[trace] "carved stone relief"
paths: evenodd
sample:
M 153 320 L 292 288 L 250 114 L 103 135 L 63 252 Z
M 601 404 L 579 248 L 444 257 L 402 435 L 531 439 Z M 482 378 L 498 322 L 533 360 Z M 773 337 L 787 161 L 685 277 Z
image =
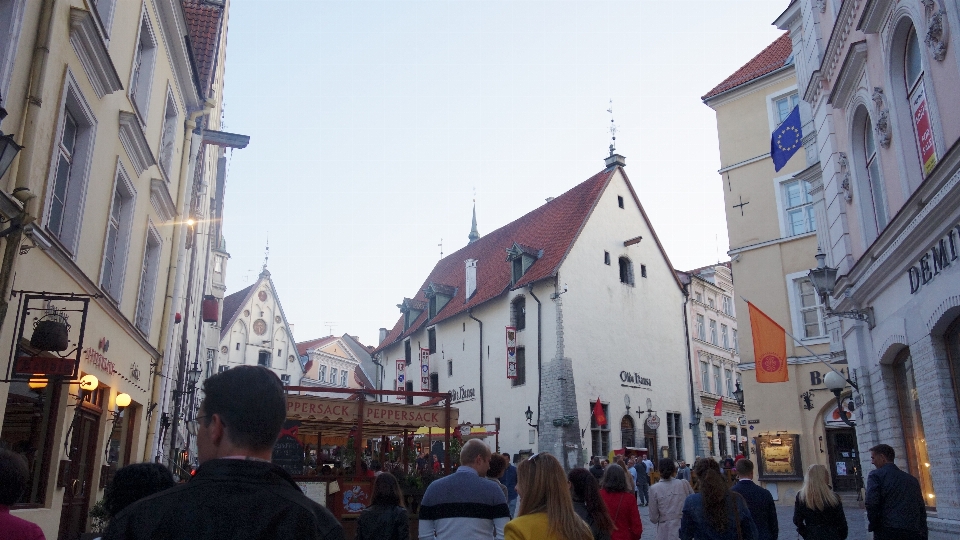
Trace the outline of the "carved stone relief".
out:
M 874 87 L 872 98 L 876 106 L 876 111 L 874 123 L 874 127 L 876 131 L 877 141 L 882 147 L 886 148 L 890 147 L 891 137 L 890 117 L 889 108 L 886 106 L 884 93 L 881 87 Z
M 924 42 L 931 50 L 933 58 L 937 61 L 943 61 L 946 54 L 948 39 L 948 29 L 945 11 L 942 4 L 942 0 L 922 0 L 925 7 L 927 17 L 928 29 Z
M 814 0 L 814 6 L 818 8 L 821 13 L 824 13 L 826 9 L 827 5 L 827 0 Z
M 841 179 L 840 188 L 847 203 L 851 203 L 853 198 L 850 183 L 850 175 L 848 158 L 844 152 L 839 152 L 838 162 L 840 169 L 840 177 Z

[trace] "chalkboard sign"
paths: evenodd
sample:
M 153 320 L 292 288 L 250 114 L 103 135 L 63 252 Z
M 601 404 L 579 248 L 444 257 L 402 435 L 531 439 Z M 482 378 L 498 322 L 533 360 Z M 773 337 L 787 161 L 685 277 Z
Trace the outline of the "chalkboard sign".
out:
M 300 422 L 295 420 L 287 420 L 284 424 L 277 442 L 274 447 L 272 457 L 272 462 L 282 468 L 291 475 L 302 475 L 304 471 L 304 448 L 296 437 L 300 426 Z

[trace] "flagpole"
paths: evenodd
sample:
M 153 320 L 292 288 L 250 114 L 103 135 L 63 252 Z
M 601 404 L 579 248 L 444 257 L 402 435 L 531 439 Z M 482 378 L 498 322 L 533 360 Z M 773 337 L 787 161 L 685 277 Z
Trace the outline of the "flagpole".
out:
M 803 348 L 832 371 L 843 377 L 845 381 L 853 387 L 857 389 L 857 386 L 841 373 L 823 359 L 790 333 L 783 329 L 784 333 L 792 339 Z M 752 303 L 740 294 L 741 299 L 748 303 Z

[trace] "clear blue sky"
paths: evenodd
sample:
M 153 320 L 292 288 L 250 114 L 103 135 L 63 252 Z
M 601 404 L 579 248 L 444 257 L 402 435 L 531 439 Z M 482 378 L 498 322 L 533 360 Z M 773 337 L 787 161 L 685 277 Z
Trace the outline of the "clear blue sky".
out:
M 233 152 L 229 163 L 224 230 L 231 258 L 228 269 L 228 294 L 254 282 L 260 270 L 269 233 L 271 273 L 298 342 L 332 333 L 358 335 L 366 344 L 376 344 L 378 327 L 393 327 L 401 298 L 413 296 L 443 251 L 447 255 L 466 244 L 475 192 L 480 235 L 500 227 L 601 170 L 610 143 L 608 101 L 613 100 L 618 152 L 627 157 L 627 172 L 675 267 L 686 270 L 723 259 L 728 248 L 720 178 L 715 115 L 699 98 L 782 34 L 770 24 L 788 4 L 787 0 L 562 1 L 454 0 L 415 1 L 231 0 L 227 54 L 224 129 L 252 136 L 249 148 Z

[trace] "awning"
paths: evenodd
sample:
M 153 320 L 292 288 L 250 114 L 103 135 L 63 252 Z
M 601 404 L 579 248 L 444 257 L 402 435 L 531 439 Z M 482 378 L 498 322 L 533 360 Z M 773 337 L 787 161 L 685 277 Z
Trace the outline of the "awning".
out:
M 349 436 L 357 424 L 360 417 L 360 402 L 356 400 L 303 395 L 287 395 L 287 419 L 300 421 L 300 432 L 318 433 L 323 437 Z M 385 435 L 400 435 L 405 430 L 413 432 L 423 429 L 423 434 L 427 433 L 426 427 L 433 428 L 435 434 L 443 436 L 446 428 L 445 408 L 437 406 L 424 406 L 395 404 L 386 402 L 363 401 L 363 439 L 375 438 Z M 455 427 L 458 422 L 458 409 L 450 407 L 449 425 Z

